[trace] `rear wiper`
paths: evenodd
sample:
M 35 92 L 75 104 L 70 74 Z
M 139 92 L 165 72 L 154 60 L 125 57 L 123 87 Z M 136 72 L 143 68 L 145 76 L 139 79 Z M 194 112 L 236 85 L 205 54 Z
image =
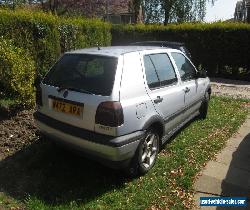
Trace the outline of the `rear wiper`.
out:
M 63 90 L 70 90 L 78 92 L 90 94 L 94 95 L 95 94 L 87 90 L 74 88 L 75 87 L 65 86 L 61 86 L 57 88 L 57 91 L 60 92 Z

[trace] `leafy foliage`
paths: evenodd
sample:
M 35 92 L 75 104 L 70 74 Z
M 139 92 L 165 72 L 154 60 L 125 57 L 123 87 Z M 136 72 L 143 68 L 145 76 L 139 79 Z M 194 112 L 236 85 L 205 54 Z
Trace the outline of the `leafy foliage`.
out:
M 37 13 L 33 13 L 28 11 L 17 11 L 15 12 L 7 10 L 0 10 L 0 36 L 4 36 L 2 37 L 13 40 L 15 46 L 27 49 L 34 58 L 36 62 L 36 68 L 39 73 L 45 73 L 47 70 L 57 58 L 60 54 L 60 44 L 59 46 L 60 35 L 58 29 L 58 22 L 57 18 L 51 15 L 35 12 Z
M 32 58 L 24 49 L 14 46 L 12 41 L 6 40 L 0 37 L 0 78 L 1 84 L 5 89 L 5 91 L 16 97 L 18 101 L 22 102 L 27 105 L 34 104 L 34 89 L 33 85 L 35 74 L 35 64 Z
M 148 23 L 159 23 L 164 22 L 164 24 L 166 24 L 176 22 L 180 23 L 185 22 L 190 22 L 201 21 L 204 19 L 206 11 L 206 6 L 207 2 L 214 3 L 214 0 L 210 1 L 211 0 L 145 0 L 143 1 L 139 0 L 141 1 L 144 8 L 145 14 L 145 22 Z
M 107 0 L 109 1 L 103 0 L 59 0 L 55 1 L 51 0 L 39 0 L 40 3 L 41 1 L 42 9 L 46 11 L 50 11 L 54 14 L 71 16 L 73 15 L 84 16 L 89 18 L 98 17 L 102 17 L 104 14 L 111 13 L 125 7 L 126 9 L 128 6 L 128 0 Z

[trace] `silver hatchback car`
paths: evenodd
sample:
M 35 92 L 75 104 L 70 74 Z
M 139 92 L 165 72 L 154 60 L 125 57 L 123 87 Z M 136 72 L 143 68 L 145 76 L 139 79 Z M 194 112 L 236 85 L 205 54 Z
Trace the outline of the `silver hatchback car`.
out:
M 37 110 L 34 114 L 35 121 L 42 133 L 60 143 L 65 144 L 74 149 L 79 150 L 88 157 L 94 158 L 111 167 L 126 169 L 131 174 L 145 174 L 153 167 L 161 146 L 179 129 L 196 116 L 205 118 L 207 114 L 208 104 L 211 92 L 210 81 L 204 73 L 198 72 L 190 60 L 180 50 L 156 47 L 125 46 L 123 47 L 110 47 L 83 49 L 71 52 L 65 53 L 51 69 L 37 88 Z

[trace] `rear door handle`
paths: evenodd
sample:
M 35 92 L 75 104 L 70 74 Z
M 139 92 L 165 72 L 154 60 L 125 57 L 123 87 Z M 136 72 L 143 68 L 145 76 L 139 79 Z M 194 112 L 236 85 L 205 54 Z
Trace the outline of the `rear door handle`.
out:
M 154 100 L 154 102 L 155 104 L 160 103 L 163 101 L 163 98 L 159 96 L 156 97 L 158 98 Z
M 186 93 L 187 93 L 191 90 L 187 87 L 186 88 L 182 90 Z

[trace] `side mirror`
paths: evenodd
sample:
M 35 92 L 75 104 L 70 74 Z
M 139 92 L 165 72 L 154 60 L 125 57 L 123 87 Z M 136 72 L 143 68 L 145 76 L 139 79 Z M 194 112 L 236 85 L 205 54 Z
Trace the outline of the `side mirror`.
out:
M 206 78 L 207 76 L 207 71 L 205 70 L 200 70 L 202 71 L 197 71 L 196 75 L 196 79 L 201 78 Z

